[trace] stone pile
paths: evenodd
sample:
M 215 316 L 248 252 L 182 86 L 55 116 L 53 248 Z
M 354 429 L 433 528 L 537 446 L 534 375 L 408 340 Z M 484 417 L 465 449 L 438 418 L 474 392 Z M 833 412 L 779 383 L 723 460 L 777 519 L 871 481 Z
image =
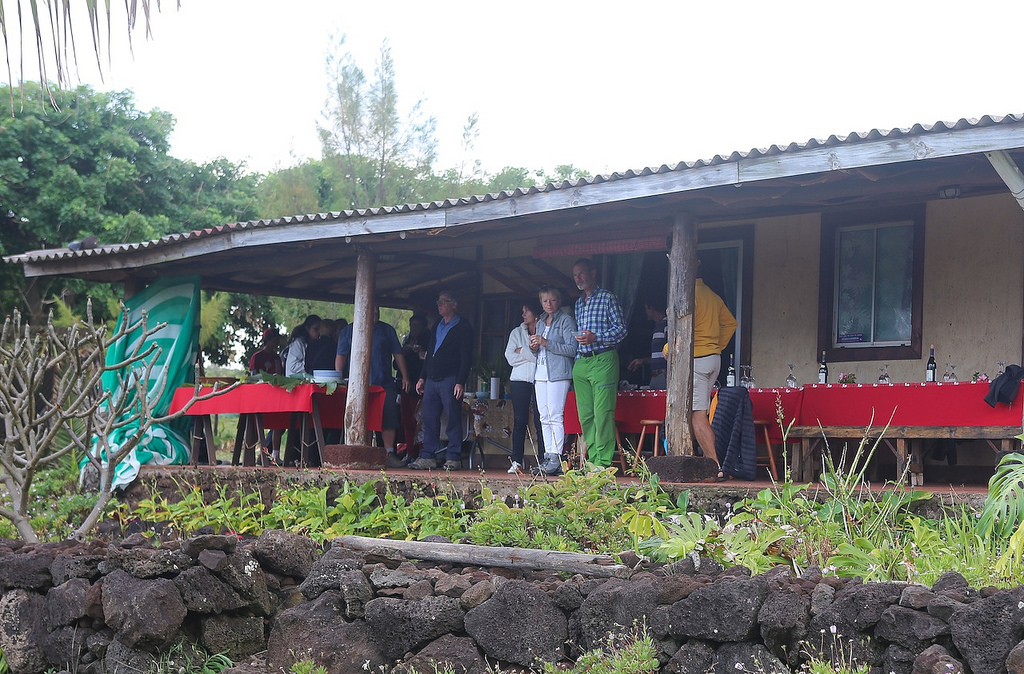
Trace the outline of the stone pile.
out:
M 544 662 L 558 662 L 603 645 L 608 635 L 644 623 L 657 644 L 662 673 L 791 672 L 815 657 L 867 664 L 879 672 L 910 674 L 1024 672 L 1024 589 L 971 588 L 961 575 L 950 571 L 931 587 L 901 583 L 869 583 L 824 576 L 813 568 L 797 578 L 784 566 L 753 577 L 742 566 L 725 569 L 708 559 L 688 559 L 666 566 L 639 565 L 629 579 L 566 577 L 553 572 L 414 563 L 390 552 L 357 553 L 335 544 L 324 551 L 311 540 L 282 531 L 267 531 L 256 540 L 210 534 L 154 548 L 138 534 L 114 544 L 27 544 L 0 540 L 0 646 L 14 673 L 36 674 L 52 669 L 89 674 L 154 671 L 159 654 L 183 640 L 240 661 L 234 672 L 285 672 L 297 661 L 312 660 L 337 673 L 366 671 L 429 672 L 449 664 L 458 672 L 484 673 L 496 661 L 503 671 L 525 671 Z

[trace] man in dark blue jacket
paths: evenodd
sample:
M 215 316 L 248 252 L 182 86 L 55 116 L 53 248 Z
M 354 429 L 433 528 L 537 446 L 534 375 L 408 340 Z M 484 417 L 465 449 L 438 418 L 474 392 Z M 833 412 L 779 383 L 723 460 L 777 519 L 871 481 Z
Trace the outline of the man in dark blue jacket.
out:
M 446 470 L 457 470 L 461 468 L 461 448 L 464 431 L 462 421 L 462 401 L 465 383 L 469 375 L 474 334 L 469 322 L 457 314 L 457 301 L 450 291 L 442 291 L 436 302 L 441 319 L 432 333 L 416 389 L 423 397 L 421 405 L 423 436 L 423 447 L 419 456 L 408 468 L 423 470 L 437 468 L 440 445 L 440 423 L 442 411 L 447 415 L 446 435 L 448 439 L 446 456 L 442 467 Z

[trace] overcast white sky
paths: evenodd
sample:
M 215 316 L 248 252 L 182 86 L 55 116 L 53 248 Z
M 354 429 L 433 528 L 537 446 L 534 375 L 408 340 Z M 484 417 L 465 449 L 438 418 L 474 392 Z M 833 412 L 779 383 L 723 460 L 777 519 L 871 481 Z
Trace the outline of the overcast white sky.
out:
M 179 10 L 168 0 L 153 20 L 153 39 L 136 34 L 134 60 L 127 56 L 124 22 L 115 16 L 113 62 L 102 85 L 94 73 L 91 52 L 79 53 L 81 79 L 102 89 L 131 89 L 140 109 L 161 108 L 177 117 L 171 154 L 200 161 L 224 156 L 263 173 L 320 154 L 315 128 L 326 99 L 325 55 L 332 34 L 347 34 L 347 48 L 370 76 L 384 38 L 390 42 L 403 107 L 422 99 L 424 110 L 438 120 L 439 170 L 461 162 L 461 129 L 471 112 L 481 117 L 475 155 L 491 173 L 509 165 L 550 171 L 556 164 L 573 164 L 597 174 L 695 160 L 729 152 L 862 131 L 970 117 L 1024 112 L 1024 89 L 1020 81 L 1019 29 L 1024 19 L 1024 2 L 884 1 L 617 1 L 526 3 L 448 0 L 431 2 L 372 0 L 183 0 Z M 89 35 L 82 30 L 77 42 L 87 48 Z

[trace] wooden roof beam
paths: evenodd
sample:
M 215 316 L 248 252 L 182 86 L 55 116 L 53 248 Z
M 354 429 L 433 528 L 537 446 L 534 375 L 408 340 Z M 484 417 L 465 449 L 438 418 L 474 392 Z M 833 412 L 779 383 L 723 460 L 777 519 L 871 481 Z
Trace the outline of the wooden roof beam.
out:
M 985 152 L 985 155 L 1022 209 L 1024 209 L 1024 175 L 1015 162 L 1005 150 Z

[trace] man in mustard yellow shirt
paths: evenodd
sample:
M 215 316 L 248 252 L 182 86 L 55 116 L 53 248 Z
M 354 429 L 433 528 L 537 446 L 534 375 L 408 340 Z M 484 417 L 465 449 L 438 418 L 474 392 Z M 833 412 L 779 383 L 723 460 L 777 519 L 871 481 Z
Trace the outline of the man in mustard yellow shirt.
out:
M 722 298 L 704 284 L 703 279 L 698 276 L 695 287 L 694 316 L 693 408 L 691 423 L 694 435 L 704 455 L 720 463 L 715 448 L 715 437 L 709 419 L 708 413 L 713 386 L 719 374 L 721 365 L 721 353 L 732 337 L 737 327 L 737 321 L 726 306 Z M 719 478 L 724 480 L 724 475 L 720 470 Z

